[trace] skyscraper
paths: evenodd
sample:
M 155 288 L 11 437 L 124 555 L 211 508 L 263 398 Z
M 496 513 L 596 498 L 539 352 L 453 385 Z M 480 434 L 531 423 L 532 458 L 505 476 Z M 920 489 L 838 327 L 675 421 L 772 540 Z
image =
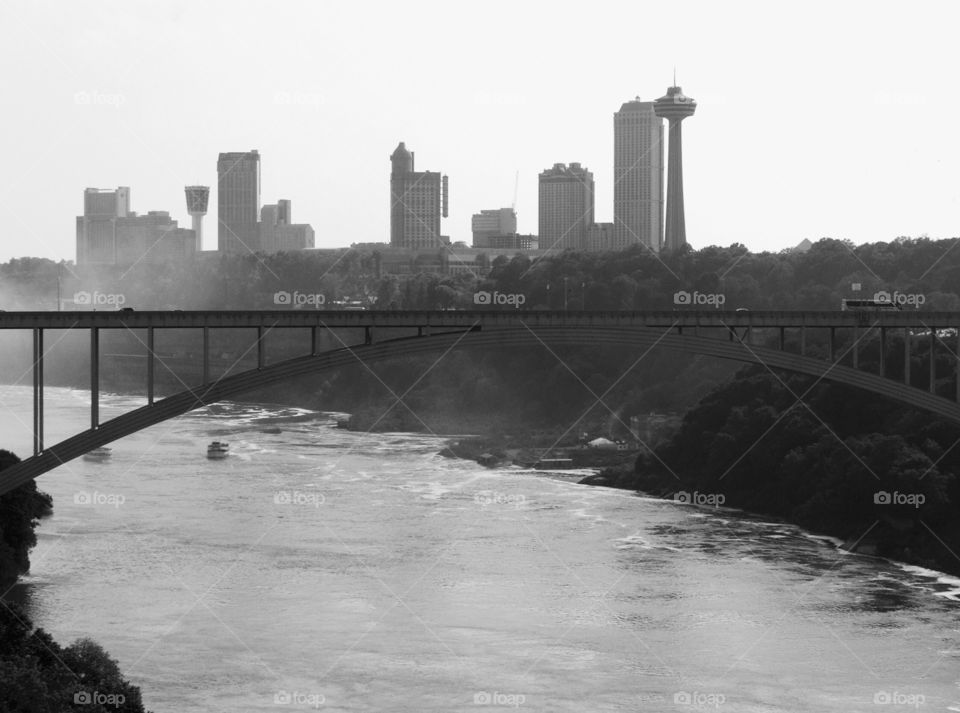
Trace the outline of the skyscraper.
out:
M 578 163 L 571 163 L 569 167 L 561 162 L 539 174 L 539 248 L 544 249 L 585 249 L 588 230 L 594 221 L 594 175 Z
M 220 252 L 232 254 L 254 252 L 260 249 L 258 220 L 260 205 L 260 157 L 257 150 L 247 152 L 220 153 L 217 164 L 218 182 L 218 248 Z
M 448 217 L 448 178 L 436 172 L 415 172 L 414 154 L 406 148 L 404 142 L 400 142 L 390 158 L 392 164 L 390 181 L 391 197 L 391 227 L 390 242 L 392 247 L 417 248 L 437 247 L 446 244 L 440 228 L 441 217 Z
M 684 96 L 679 86 L 672 86 L 667 88 L 667 94 L 655 101 L 655 110 L 658 117 L 666 118 L 669 124 L 668 190 L 667 195 L 666 227 L 663 246 L 665 250 L 676 250 L 686 244 L 682 170 L 681 121 L 695 112 L 696 103 L 692 98 Z
M 638 99 L 622 104 L 619 111 L 614 114 L 614 222 L 613 237 L 609 249 L 621 249 L 640 242 L 655 251 L 660 249 L 663 226 L 664 180 L 663 121 L 655 112 L 654 102 L 643 102 Z

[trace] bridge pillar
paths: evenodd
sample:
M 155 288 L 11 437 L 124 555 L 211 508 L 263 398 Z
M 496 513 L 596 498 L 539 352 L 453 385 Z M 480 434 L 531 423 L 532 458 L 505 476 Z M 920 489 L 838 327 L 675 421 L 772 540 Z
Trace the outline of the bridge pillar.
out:
M 835 364 L 835 327 L 830 327 L 829 350 L 829 354 L 830 362 Z
M 262 370 L 265 365 L 264 332 L 264 328 L 261 326 L 257 326 L 257 369 Z M 316 354 L 316 327 L 311 327 L 311 344 L 312 354 Z
M 957 345 L 954 353 L 956 358 L 955 359 L 956 389 L 955 400 L 960 403 L 960 326 L 957 329 Z
M 369 345 L 373 344 L 374 336 L 374 328 L 371 326 L 364 326 L 364 340 L 365 345 Z
M 99 327 L 91 327 L 90 357 L 91 379 L 91 428 L 96 430 L 99 426 Z
M 318 327 L 315 325 L 311 327 L 311 355 L 315 356 L 319 353 L 318 332 Z M 258 360 L 259 358 L 259 351 L 258 353 Z M 260 348 L 258 344 L 258 350 Z M 262 368 L 262 365 L 259 367 Z
M 37 455 L 43 451 L 43 359 L 44 355 L 43 332 L 42 328 L 34 328 L 33 333 L 33 348 L 34 352 L 33 367 L 33 405 L 34 455 Z
M 785 328 L 780 326 L 779 331 L 779 351 L 783 351 L 785 347 Z
M 887 345 L 886 332 L 886 327 L 880 327 L 880 377 L 886 377 L 886 349 Z
M 154 353 L 155 336 L 153 327 L 147 327 L 147 396 L 148 404 L 152 405 L 154 401 L 154 396 L 155 360 L 155 351 Z
M 930 328 L 929 365 L 929 390 L 931 393 L 935 393 L 935 357 L 936 333 L 936 328 L 932 325 Z
M 911 331 L 909 327 L 904 327 L 904 383 L 910 386 L 911 380 L 910 376 L 911 356 L 911 347 L 910 343 L 911 339 Z
M 853 368 L 856 369 L 860 362 L 860 329 L 857 325 L 853 325 Z
M 801 325 L 800 332 L 800 355 L 805 357 L 806 345 L 806 327 Z
M 210 384 L 210 372 L 209 368 L 210 364 L 209 353 L 210 353 L 209 336 L 209 328 L 205 326 L 202 329 L 202 352 L 202 370 L 203 384 Z

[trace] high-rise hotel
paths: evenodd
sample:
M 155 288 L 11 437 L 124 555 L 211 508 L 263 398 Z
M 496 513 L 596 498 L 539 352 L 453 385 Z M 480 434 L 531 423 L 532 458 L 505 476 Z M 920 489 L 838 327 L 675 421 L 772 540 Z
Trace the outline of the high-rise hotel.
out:
M 217 161 L 218 185 L 218 249 L 221 253 L 234 254 L 245 254 L 260 251 L 259 227 L 258 223 L 260 208 L 260 157 L 257 150 L 247 152 L 220 153 Z
M 401 141 L 391 156 L 391 176 L 390 180 L 391 198 L 391 224 L 390 243 L 392 247 L 419 249 L 443 246 L 449 241 L 441 234 L 440 218 L 448 216 L 448 177 L 436 172 L 416 172 L 414 166 L 414 154 Z
M 539 174 L 539 249 L 582 249 L 586 247 L 588 231 L 594 220 L 594 175 L 579 163 L 564 164 L 558 163 Z
M 614 114 L 614 222 L 612 243 L 608 249 L 622 249 L 640 242 L 655 251 L 659 251 L 663 232 L 664 200 L 664 133 L 662 120 L 655 112 L 655 102 L 642 102 L 638 98 L 622 105 L 619 111 Z

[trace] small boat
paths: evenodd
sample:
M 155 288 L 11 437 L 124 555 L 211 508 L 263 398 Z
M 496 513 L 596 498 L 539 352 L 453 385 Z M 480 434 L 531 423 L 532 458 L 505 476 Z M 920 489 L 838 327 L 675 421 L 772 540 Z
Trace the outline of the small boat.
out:
M 228 454 L 229 444 L 225 442 L 213 441 L 208 445 L 207 452 L 207 457 L 210 459 L 221 459 L 226 458 Z
M 112 450 L 107 447 L 97 447 L 88 452 L 83 455 L 83 459 L 85 460 L 97 462 L 102 462 L 110 458 L 112 454 Z

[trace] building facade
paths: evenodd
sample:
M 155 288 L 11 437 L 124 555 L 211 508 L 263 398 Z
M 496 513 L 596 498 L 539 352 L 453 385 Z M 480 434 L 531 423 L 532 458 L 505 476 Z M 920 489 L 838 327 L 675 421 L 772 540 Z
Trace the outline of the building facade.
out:
M 471 224 L 473 240 L 472 244 L 474 248 L 483 248 L 491 246 L 491 239 L 517 235 L 517 217 L 514 208 L 484 209 L 480 213 L 472 215 Z
M 220 153 L 217 161 L 218 185 L 218 251 L 228 254 L 246 254 L 260 250 L 258 218 L 260 207 L 260 157 L 257 150 L 247 152 Z
M 130 209 L 130 188 L 122 187 L 115 190 L 86 189 L 84 193 L 84 215 L 76 218 L 76 259 L 78 265 L 131 265 L 137 263 L 156 264 L 176 262 L 192 258 L 196 253 L 196 233 L 192 230 L 179 227 L 166 211 L 151 211 L 141 217 Z
M 406 148 L 404 142 L 400 142 L 390 158 L 391 165 L 390 189 L 391 193 L 391 222 L 390 243 L 392 247 L 419 249 L 441 246 L 449 242 L 441 233 L 441 217 L 448 216 L 448 178 L 436 172 L 416 172 L 414 164 L 414 154 Z
M 615 227 L 615 223 L 598 223 L 590 226 L 588 232 L 586 243 L 584 247 L 588 251 L 595 251 L 618 250 L 626 246 L 618 245 L 617 233 Z
M 263 205 L 260 214 L 260 234 L 259 238 L 260 250 L 267 253 L 285 252 L 315 248 L 315 232 L 309 224 L 293 224 L 291 201 L 283 199 L 274 204 Z
M 623 104 L 614 117 L 614 239 L 611 249 L 622 249 L 639 242 L 658 252 L 662 243 L 664 207 L 664 133 L 662 120 L 655 112 L 655 102 L 643 102 L 638 99 Z
M 594 223 L 594 175 L 578 163 L 564 164 L 558 163 L 539 174 L 539 249 L 584 249 L 589 226 Z

